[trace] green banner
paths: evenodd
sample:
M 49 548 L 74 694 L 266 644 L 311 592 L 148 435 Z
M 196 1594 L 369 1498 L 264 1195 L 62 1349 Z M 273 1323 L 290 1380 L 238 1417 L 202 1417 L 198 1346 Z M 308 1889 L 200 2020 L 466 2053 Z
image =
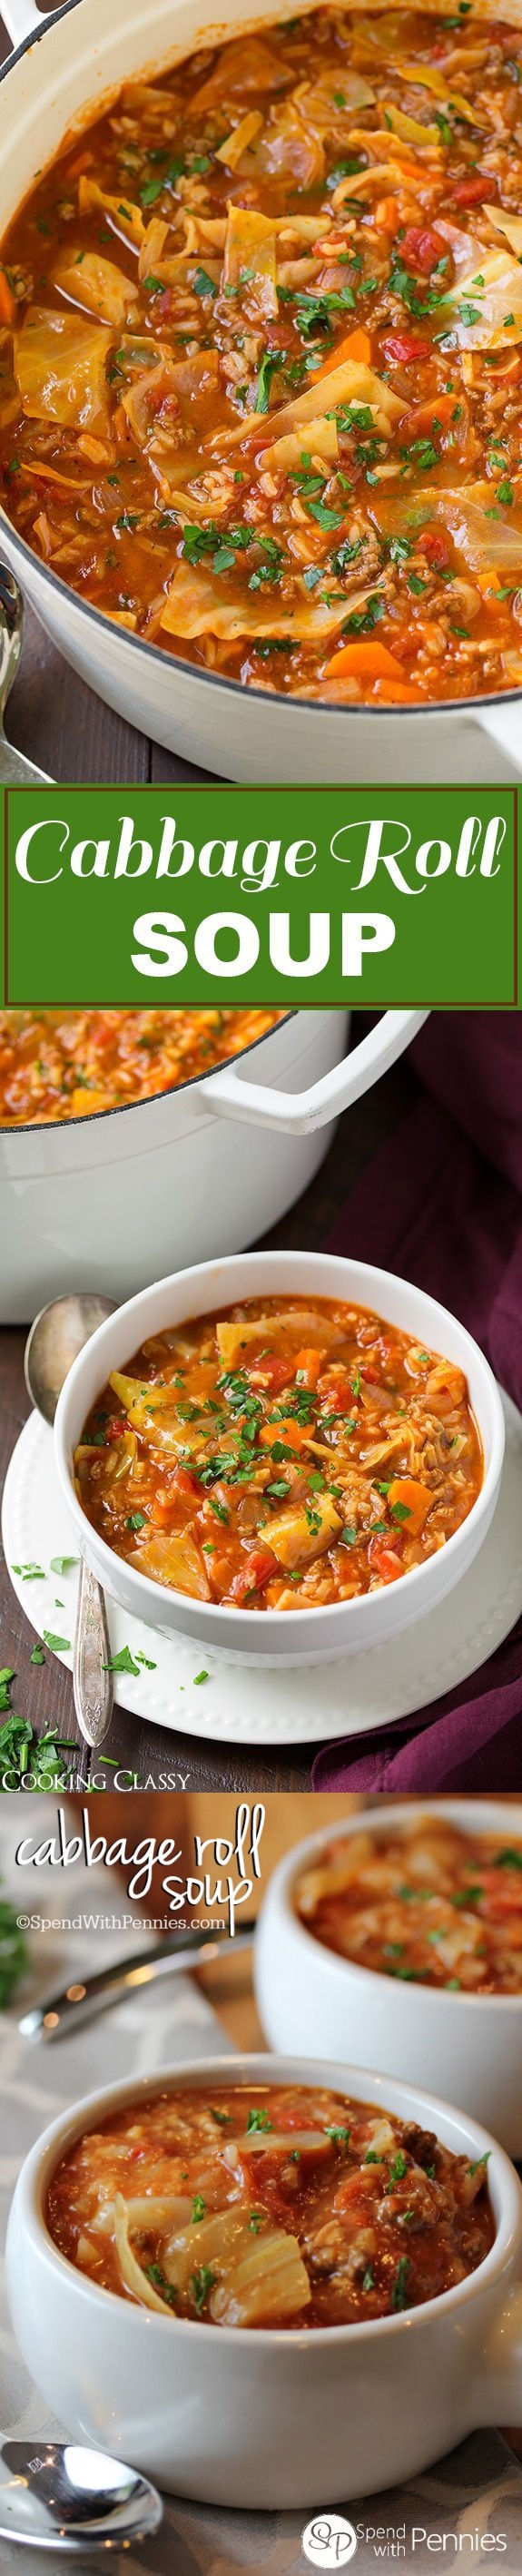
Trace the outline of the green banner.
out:
M 229 1005 L 337 1005 L 341 999 L 375 1007 L 513 1008 L 517 1006 L 517 881 L 516 790 L 463 788 L 241 788 L 217 785 L 176 789 L 58 788 L 8 792 L 4 895 L 3 1001 L 19 1006 Z

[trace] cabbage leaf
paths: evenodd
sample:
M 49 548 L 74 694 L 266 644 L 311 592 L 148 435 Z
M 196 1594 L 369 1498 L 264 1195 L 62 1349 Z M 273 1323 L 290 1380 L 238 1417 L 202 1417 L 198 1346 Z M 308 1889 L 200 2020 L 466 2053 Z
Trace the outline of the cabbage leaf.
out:
M 244 310 L 252 308 L 266 319 L 277 317 L 278 309 L 276 271 L 276 231 L 274 223 L 262 214 L 230 204 L 224 253 L 223 288 L 226 294 L 240 293 Z
M 54 273 L 54 285 L 76 305 L 98 315 L 100 319 L 119 330 L 124 326 L 130 310 L 136 303 L 136 286 L 115 263 L 94 252 L 86 251 L 79 258 L 77 253 L 60 261 Z
M 29 309 L 22 330 L 15 335 L 14 352 L 15 373 L 24 413 L 29 417 L 57 422 L 63 428 L 106 434 L 110 419 L 106 373 L 106 361 L 110 344 L 105 325 L 89 323 L 77 314 L 34 307 Z
M 194 566 L 180 559 L 170 583 L 161 620 L 164 630 L 189 641 L 208 634 L 231 642 L 240 638 L 288 639 L 289 643 L 310 641 L 318 644 L 340 630 L 347 613 L 347 602 L 344 593 L 328 606 L 316 598 L 312 602 L 304 598 L 287 604 L 281 599 L 277 600 L 231 592 L 228 584 L 225 592 L 221 577 L 210 572 L 202 565 Z M 376 582 L 350 600 L 350 611 L 362 607 L 379 586 Z

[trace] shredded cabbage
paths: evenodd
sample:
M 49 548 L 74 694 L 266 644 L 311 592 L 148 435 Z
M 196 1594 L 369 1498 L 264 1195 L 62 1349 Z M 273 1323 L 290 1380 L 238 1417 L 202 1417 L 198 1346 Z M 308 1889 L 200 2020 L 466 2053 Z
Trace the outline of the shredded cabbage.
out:
M 224 590 L 222 581 L 201 565 L 194 567 L 181 559 L 170 584 L 160 623 L 166 631 L 191 641 L 206 634 L 231 641 L 244 637 L 319 642 L 340 630 L 348 611 L 344 594 L 329 605 L 315 598 L 313 603 L 304 599 L 287 603 L 261 597 L 239 596 Z M 364 605 L 380 586 L 375 582 L 350 599 L 350 612 Z
M 276 275 L 276 233 L 274 223 L 262 214 L 230 204 L 226 235 L 223 275 L 224 293 L 238 292 L 246 309 L 253 307 L 267 319 L 277 315 L 278 309 Z
M 77 254 L 61 260 L 54 273 L 54 283 L 58 290 L 78 306 L 98 315 L 100 319 L 118 329 L 123 327 L 132 308 L 136 306 L 136 285 L 111 261 L 94 252 L 86 251 L 79 259 Z
M 503 249 L 488 250 L 479 245 L 477 256 L 467 270 L 463 269 L 457 281 L 444 299 L 441 315 L 447 309 L 450 317 L 448 325 L 462 348 L 503 348 L 517 343 L 522 337 L 522 266 Z
M 323 415 L 302 424 L 264 448 L 261 461 L 263 466 L 278 471 L 289 471 L 300 464 L 303 452 L 309 452 L 313 458 L 318 457 L 333 465 L 338 459 L 338 435 L 336 420 Z
M 29 308 L 22 330 L 15 335 L 14 350 L 15 373 L 23 409 L 27 416 L 44 420 L 52 419 L 64 427 L 106 434 L 109 427 L 109 410 L 106 371 L 109 342 L 105 325 L 89 323 L 75 313 L 58 313 L 42 308 Z

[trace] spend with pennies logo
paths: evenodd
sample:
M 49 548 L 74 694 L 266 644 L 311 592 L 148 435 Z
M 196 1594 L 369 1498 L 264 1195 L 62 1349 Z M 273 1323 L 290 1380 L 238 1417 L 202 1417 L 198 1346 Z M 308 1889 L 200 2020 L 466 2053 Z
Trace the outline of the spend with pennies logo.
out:
M 352 2524 L 343 2516 L 333 2513 L 324 2512 L 316 2515 L 307 2525 L 302 2535 L 302 2550 L 307 2560 L 314 2566 L 323 2570 L 344 2568 L 357 2550 L 357 2534 Z

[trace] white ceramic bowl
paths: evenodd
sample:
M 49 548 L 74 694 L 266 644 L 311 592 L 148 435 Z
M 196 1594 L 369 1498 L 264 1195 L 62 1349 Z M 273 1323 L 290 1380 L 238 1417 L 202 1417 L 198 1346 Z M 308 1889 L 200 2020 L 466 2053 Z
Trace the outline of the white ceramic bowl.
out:
M 180 1631 L 236 1661 L 282 1666 L 334 1660 L 397 1635 L 441 1602 L 474 1560 L 489 1527 L 499 1492 L 505 1440 L 503 1411 L 494 1377 L 482 1353 L 460 1323 L 422 1290 L 368 1264 L 319 1253 L 288 1252 L 246 1254 L 183 1271 L 134 1297 L 96 1333 L 73 1365 L 60 1398 L 55 1421 L 55 1454 L 59 1476 L 80 1549 L 105 1589 L 128 1611 L 167 1635 Z M 145 1339 L 190 1317 L 210 1313 L 241 1299 L 281 1293 L 358 1301 L 459 1364 L 465 1372 L 484 1450 L 484 1478 L 480 1493 L 466 1520 L 441 1550 L 398 1580 L 357 1599 L 320 1608 L 272 1612 L 201 1602 L 153 1582 L 115 1554 L 93 1528 L 75 1494 L 72 1472 L 73 1454 L 91 1406 L 112 1370 L 124 1368 Z
M 381 2073 L 429 2085 L 492 2128 L 510 2155 L 522 2157 L 522 1997 L 457 1993 L 396 1980 L 346 1960 L 317 1941 L 295 1913 L 296 1882 L 332 1842 L 358 1833 L 365 1825 L 378 1840 L 410 1828 L 416 1816 L 430 1815 L 430 1801 L 399 1803 L 394 1800 L 320 1830 L 284 1857 L 268 1883 L 256 1936 L 255 1981 L 258 2009 L 269 2045 L 276 2048 L 308 2046 L 315 2056 L 349 2054 L 363 2069 L 378 2065 Z M 432 1807 L 465 1833 L 498 1833 L 508 1841 L 522 1834 L 522 1799 L 517 1824 L 512 1802 L 437 1797 Z
M 39 2390 L 72 2437 L 101 2445 L 126 2458 L 166 2488 L 211 2504 L 269 2510 L 331 2504 L 396 2484 L 422 2471 L 479 2424 L 522 2421 L 522 2283 L 515 2278 L 522 2262 L 522 2189 L 506 2156 L 483 2129 L 422 2090 L 340 2065 L 305 2058 L 235 2057 L 164 2069 L 160 2088 L 251 2081 L 321 2083 L 431 2127 L 451 2151 L 476 2159 L 489 2152 L 488 2180 L 497 2230 L 494 2245 L 478 2271 L 435 2301 L 383 2321 L 308 2332 L 217 2328 L 139 2309 L 96 2285 L 63 2257 L 48 2234 L 44 2213 L 45 2192 L 57 2163 L 84 2127 L 96 2127 L 117 2107 L 159 2088 L 134 2077 L 84 2101 L 54 2122 L 34 2147 L 20 2174 L 8 2225 L 7 2284 L 13 2323 L 23 2357 Z
M 235 780 L 296 783 L 367 782 L 488 782 L 517 777 L 522 764 L 521 692 L 516 690 L 465 705 L 459 700 L 426 707 L 338 707 L 250 688 L 172 656 L 121 629 L 73 591 L 33 552 L 2 511 L 2 550 L 46 628 L 81 677 L 125 718 L 190 761 Z M 3 119 L 0 179 L 0 239 L 33 183 L 36 172 L 60 150 L 65 132 L 100 112 L 122 81 L 161 72 L 163 66 L 209 42 L 209 11 L 197 0 L 122 0 L 71 0 L 47 21 L 32 0 L 3 0 L 3 17 L 15 43 L 26 40 L 0 75 Z M 213 33 L 219 41 L 282 14 L 274 0 L 224 0 Z M 517 0 L 505 0 L 505 16 L 517 25 Z M 295 0 L 285 0 L 287 15 L 295 15 Z M 487 13 L 488 0 L 478 0 L 478 15 Z

